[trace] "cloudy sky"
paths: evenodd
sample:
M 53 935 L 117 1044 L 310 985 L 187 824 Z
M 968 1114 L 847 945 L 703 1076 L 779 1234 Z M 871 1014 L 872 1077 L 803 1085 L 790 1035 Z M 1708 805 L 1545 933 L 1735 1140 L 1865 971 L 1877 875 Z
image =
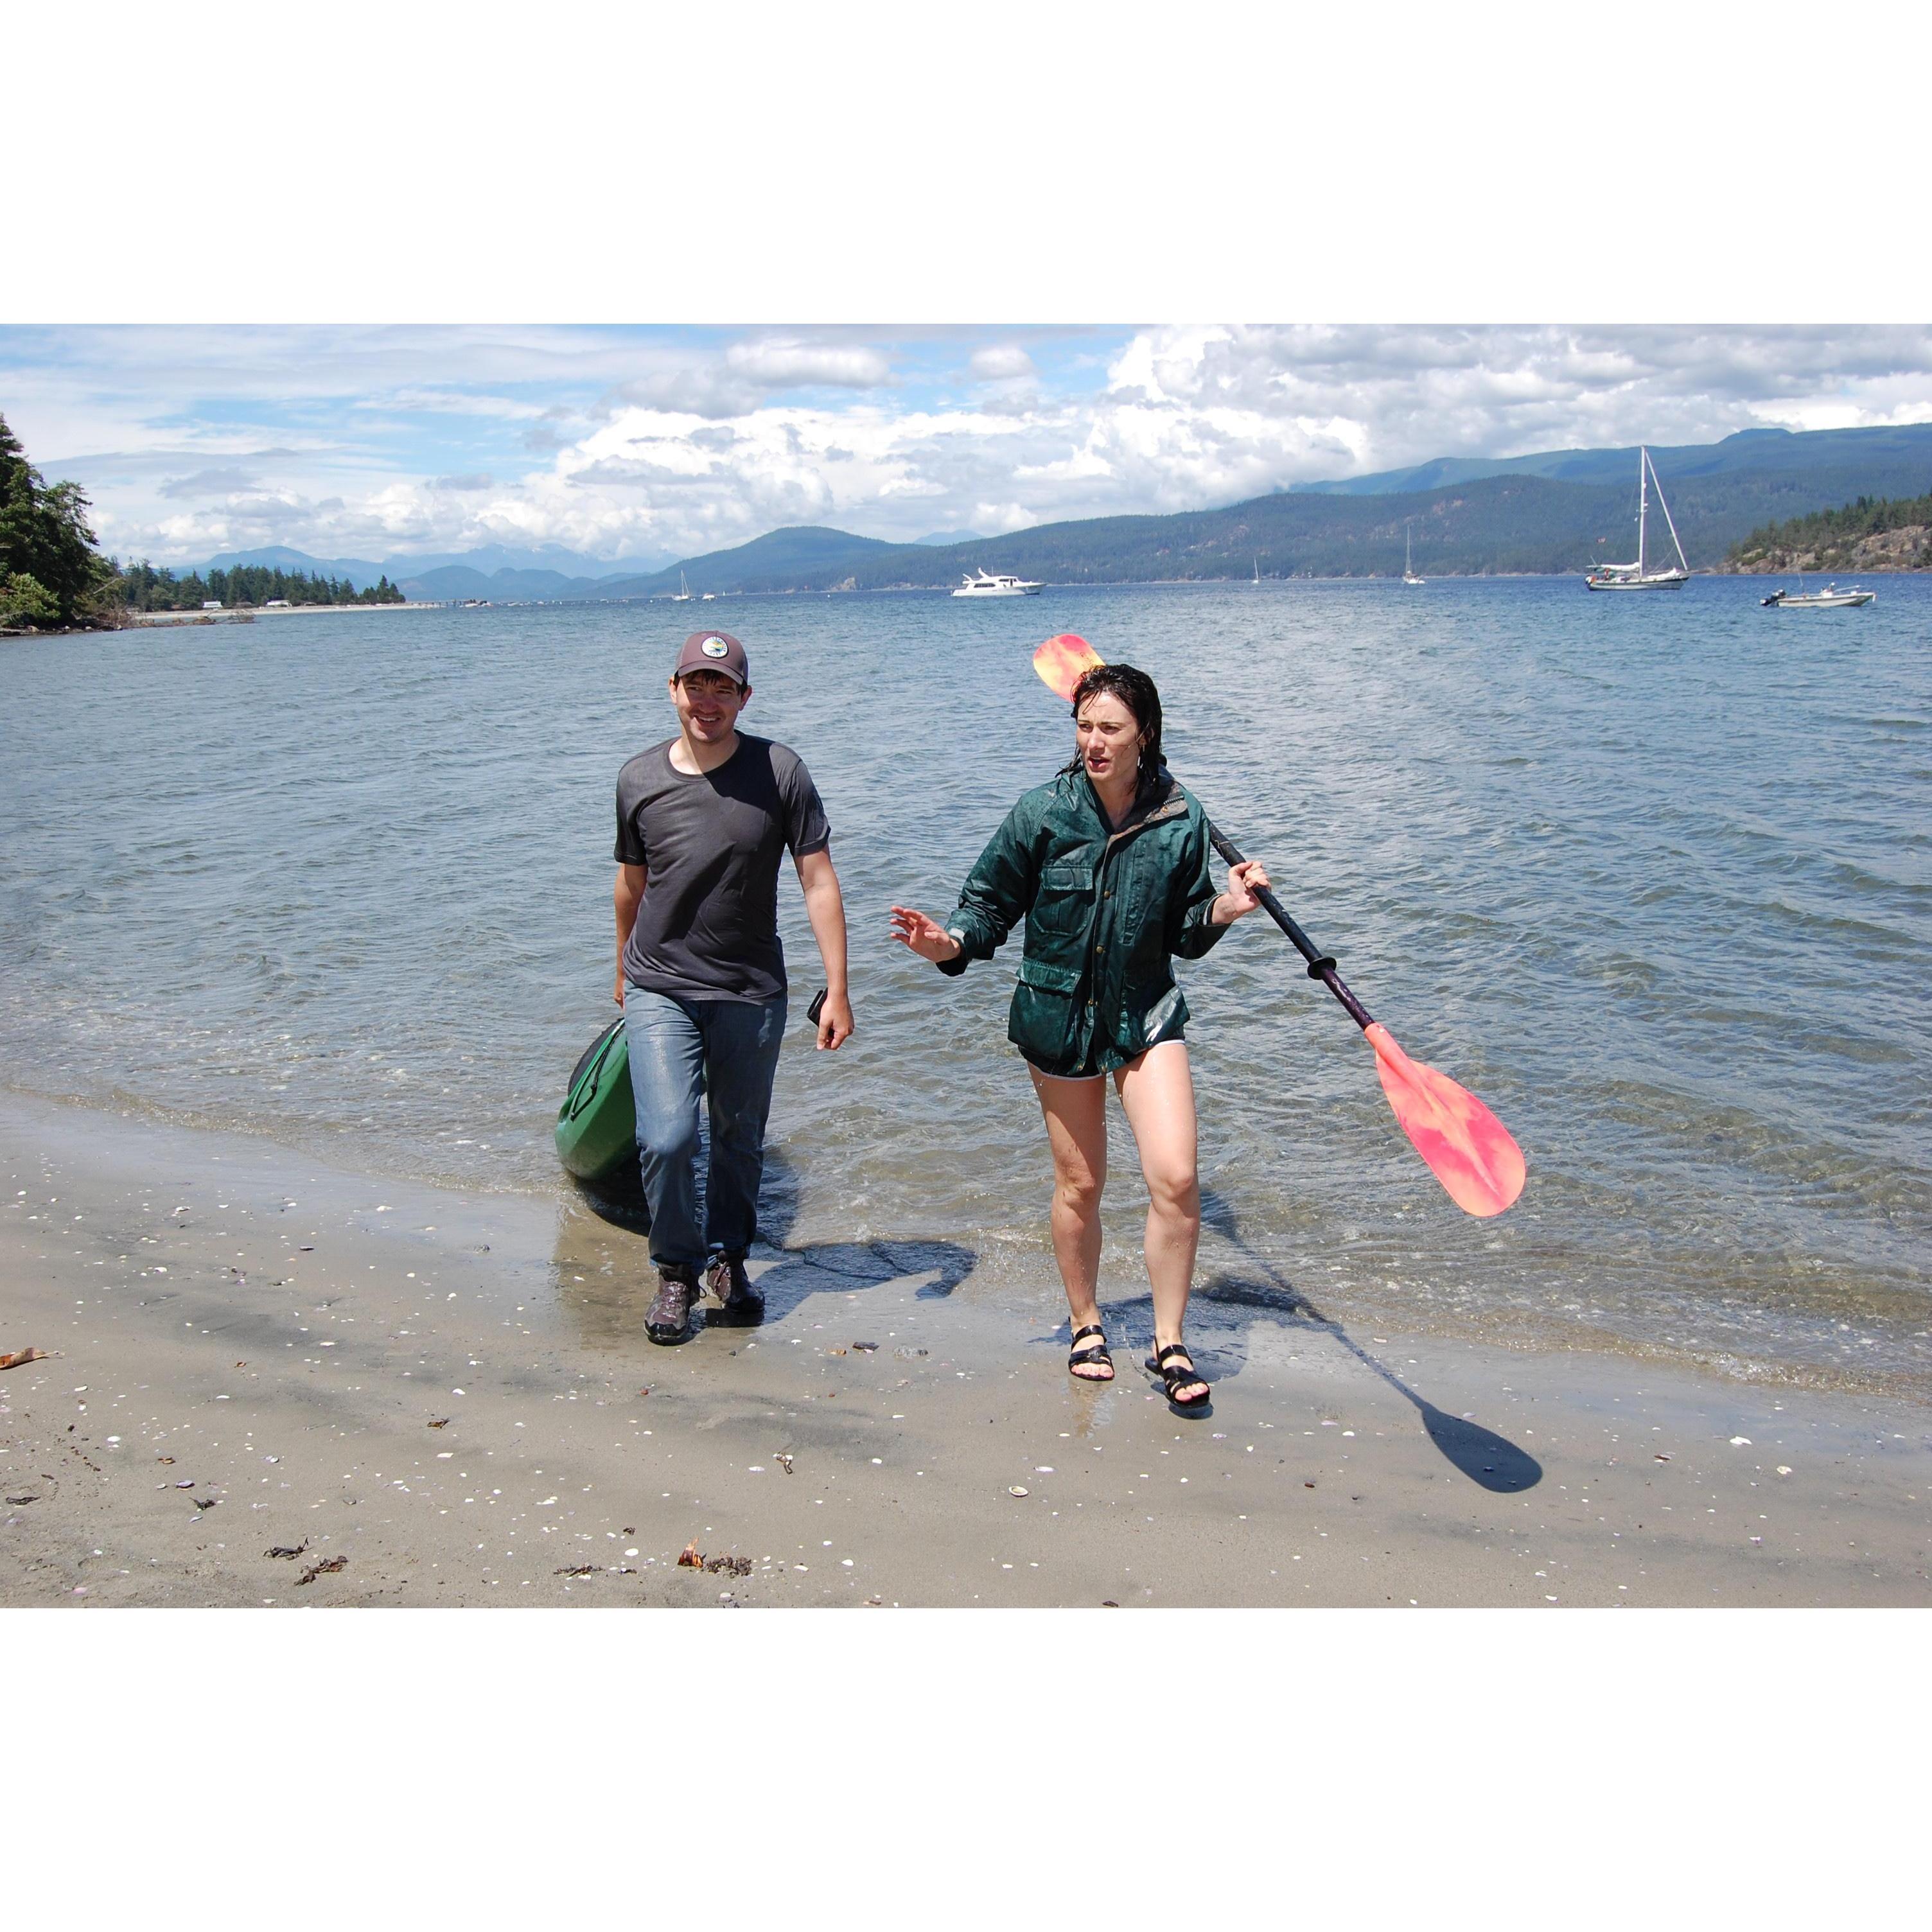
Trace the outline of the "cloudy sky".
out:
M 285 543 L 320 556 L 371 557 L 557 544 L 597 559 L 674 557 L 728 546 L 781 525 L 813 523 L 897 540 L 955 530 L 987 535 L 1064 518 L 1214 506 L 1299 482 L 1382 470 L 1444 454 L 1508 455 L 1575 446 L 1707 441 L 1754 425 L 1807 428 L 1932 420 L 1932 329 L 1914 326 L 1696 328 L 1214 326 L 957 329 L 604 328 L 0 327 L 0 409 L 43 472 L 85 485 L 104 545 L 121 556 L 196 563 L 221 550 Z

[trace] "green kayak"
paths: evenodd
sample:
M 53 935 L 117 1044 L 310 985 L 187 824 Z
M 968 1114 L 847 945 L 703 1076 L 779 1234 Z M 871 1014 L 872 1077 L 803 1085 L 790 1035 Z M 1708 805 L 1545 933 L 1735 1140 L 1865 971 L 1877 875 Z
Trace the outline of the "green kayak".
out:
M 563 1167 L 572 1174 L 584 1181 L 602 1179 L 635 1157 L 635 1120 L 623 1019 L 620 1015 L 586 1049 L 574 1070 L 555 1126 L 555 1144 Z

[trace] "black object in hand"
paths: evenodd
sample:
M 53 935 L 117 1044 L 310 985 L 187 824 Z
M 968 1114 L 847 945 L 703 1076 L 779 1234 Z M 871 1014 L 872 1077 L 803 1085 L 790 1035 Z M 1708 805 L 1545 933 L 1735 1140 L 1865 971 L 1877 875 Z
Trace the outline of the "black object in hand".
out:
M 830 988 L 821 987 L 815 994 L 807 1009 L 807 1018 L 814 1028 L 818 1025 Z

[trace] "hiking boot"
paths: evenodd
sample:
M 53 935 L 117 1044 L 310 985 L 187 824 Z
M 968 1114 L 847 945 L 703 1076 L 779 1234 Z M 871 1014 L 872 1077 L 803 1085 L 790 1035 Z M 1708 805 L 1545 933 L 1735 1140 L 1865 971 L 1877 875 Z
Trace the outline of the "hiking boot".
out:
M 700 1291 L 688 1268 L 661 1266 L 659 1288 L 646 1313 L 645 1324 L 648 1340 L 655 1343 L 668 1346 L 686 1340 L 691 1334 L 691 1312 Z
M 723 1325 L 743 1326 L 758 1325 L 764 1318 L 764 1298 L 754 1287 L 746 1274 L 743 1255 L 721 1254 L 713 1258 L 706 1270 L 705 1286 L 723 1305 L 709 1316 L 709 1321 Z

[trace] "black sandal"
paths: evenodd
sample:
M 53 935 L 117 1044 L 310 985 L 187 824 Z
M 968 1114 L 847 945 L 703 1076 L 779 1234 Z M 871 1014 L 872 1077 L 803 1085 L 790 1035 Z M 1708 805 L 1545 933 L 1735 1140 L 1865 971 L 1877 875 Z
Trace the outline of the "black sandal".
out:
M 1103 1336 L 1103 1330 L 1100 1323 L 1084 1326 L 1075 1331 L 1070 1340 L 1074 1346 L 1068 1359 L 1069 1372 L 1076 1380 L 1102 1384 L 1114 1379 L 1112 1359 L 1103 1339 L 1083 1349 L 1078 1346 L 1086 1336 Z M 1104 1362 L 1109 1372 L 1106 1376 L 1079 1374 L 1078 1371 L 1083 1365 Z
M 1206 1380 L 1192 1365 L 1190 1352 L 1184 1343 L 1178 1342 L 1158 1348 L 1147 1365 L 1163 1380 L 1167 1400 L 1176 1411 L 1192 1412 L 1204 1408 L 1210 1400 L 1211 1390 Z M 1182 1398 L 1176 1394 L 1177 1389 L 1192 1384 L 1199 1384 L 1199 1394 Z M 1178 1365 L 1169 1358 L 1178 1356 L 1188 1358 L 1184 1366 Z

